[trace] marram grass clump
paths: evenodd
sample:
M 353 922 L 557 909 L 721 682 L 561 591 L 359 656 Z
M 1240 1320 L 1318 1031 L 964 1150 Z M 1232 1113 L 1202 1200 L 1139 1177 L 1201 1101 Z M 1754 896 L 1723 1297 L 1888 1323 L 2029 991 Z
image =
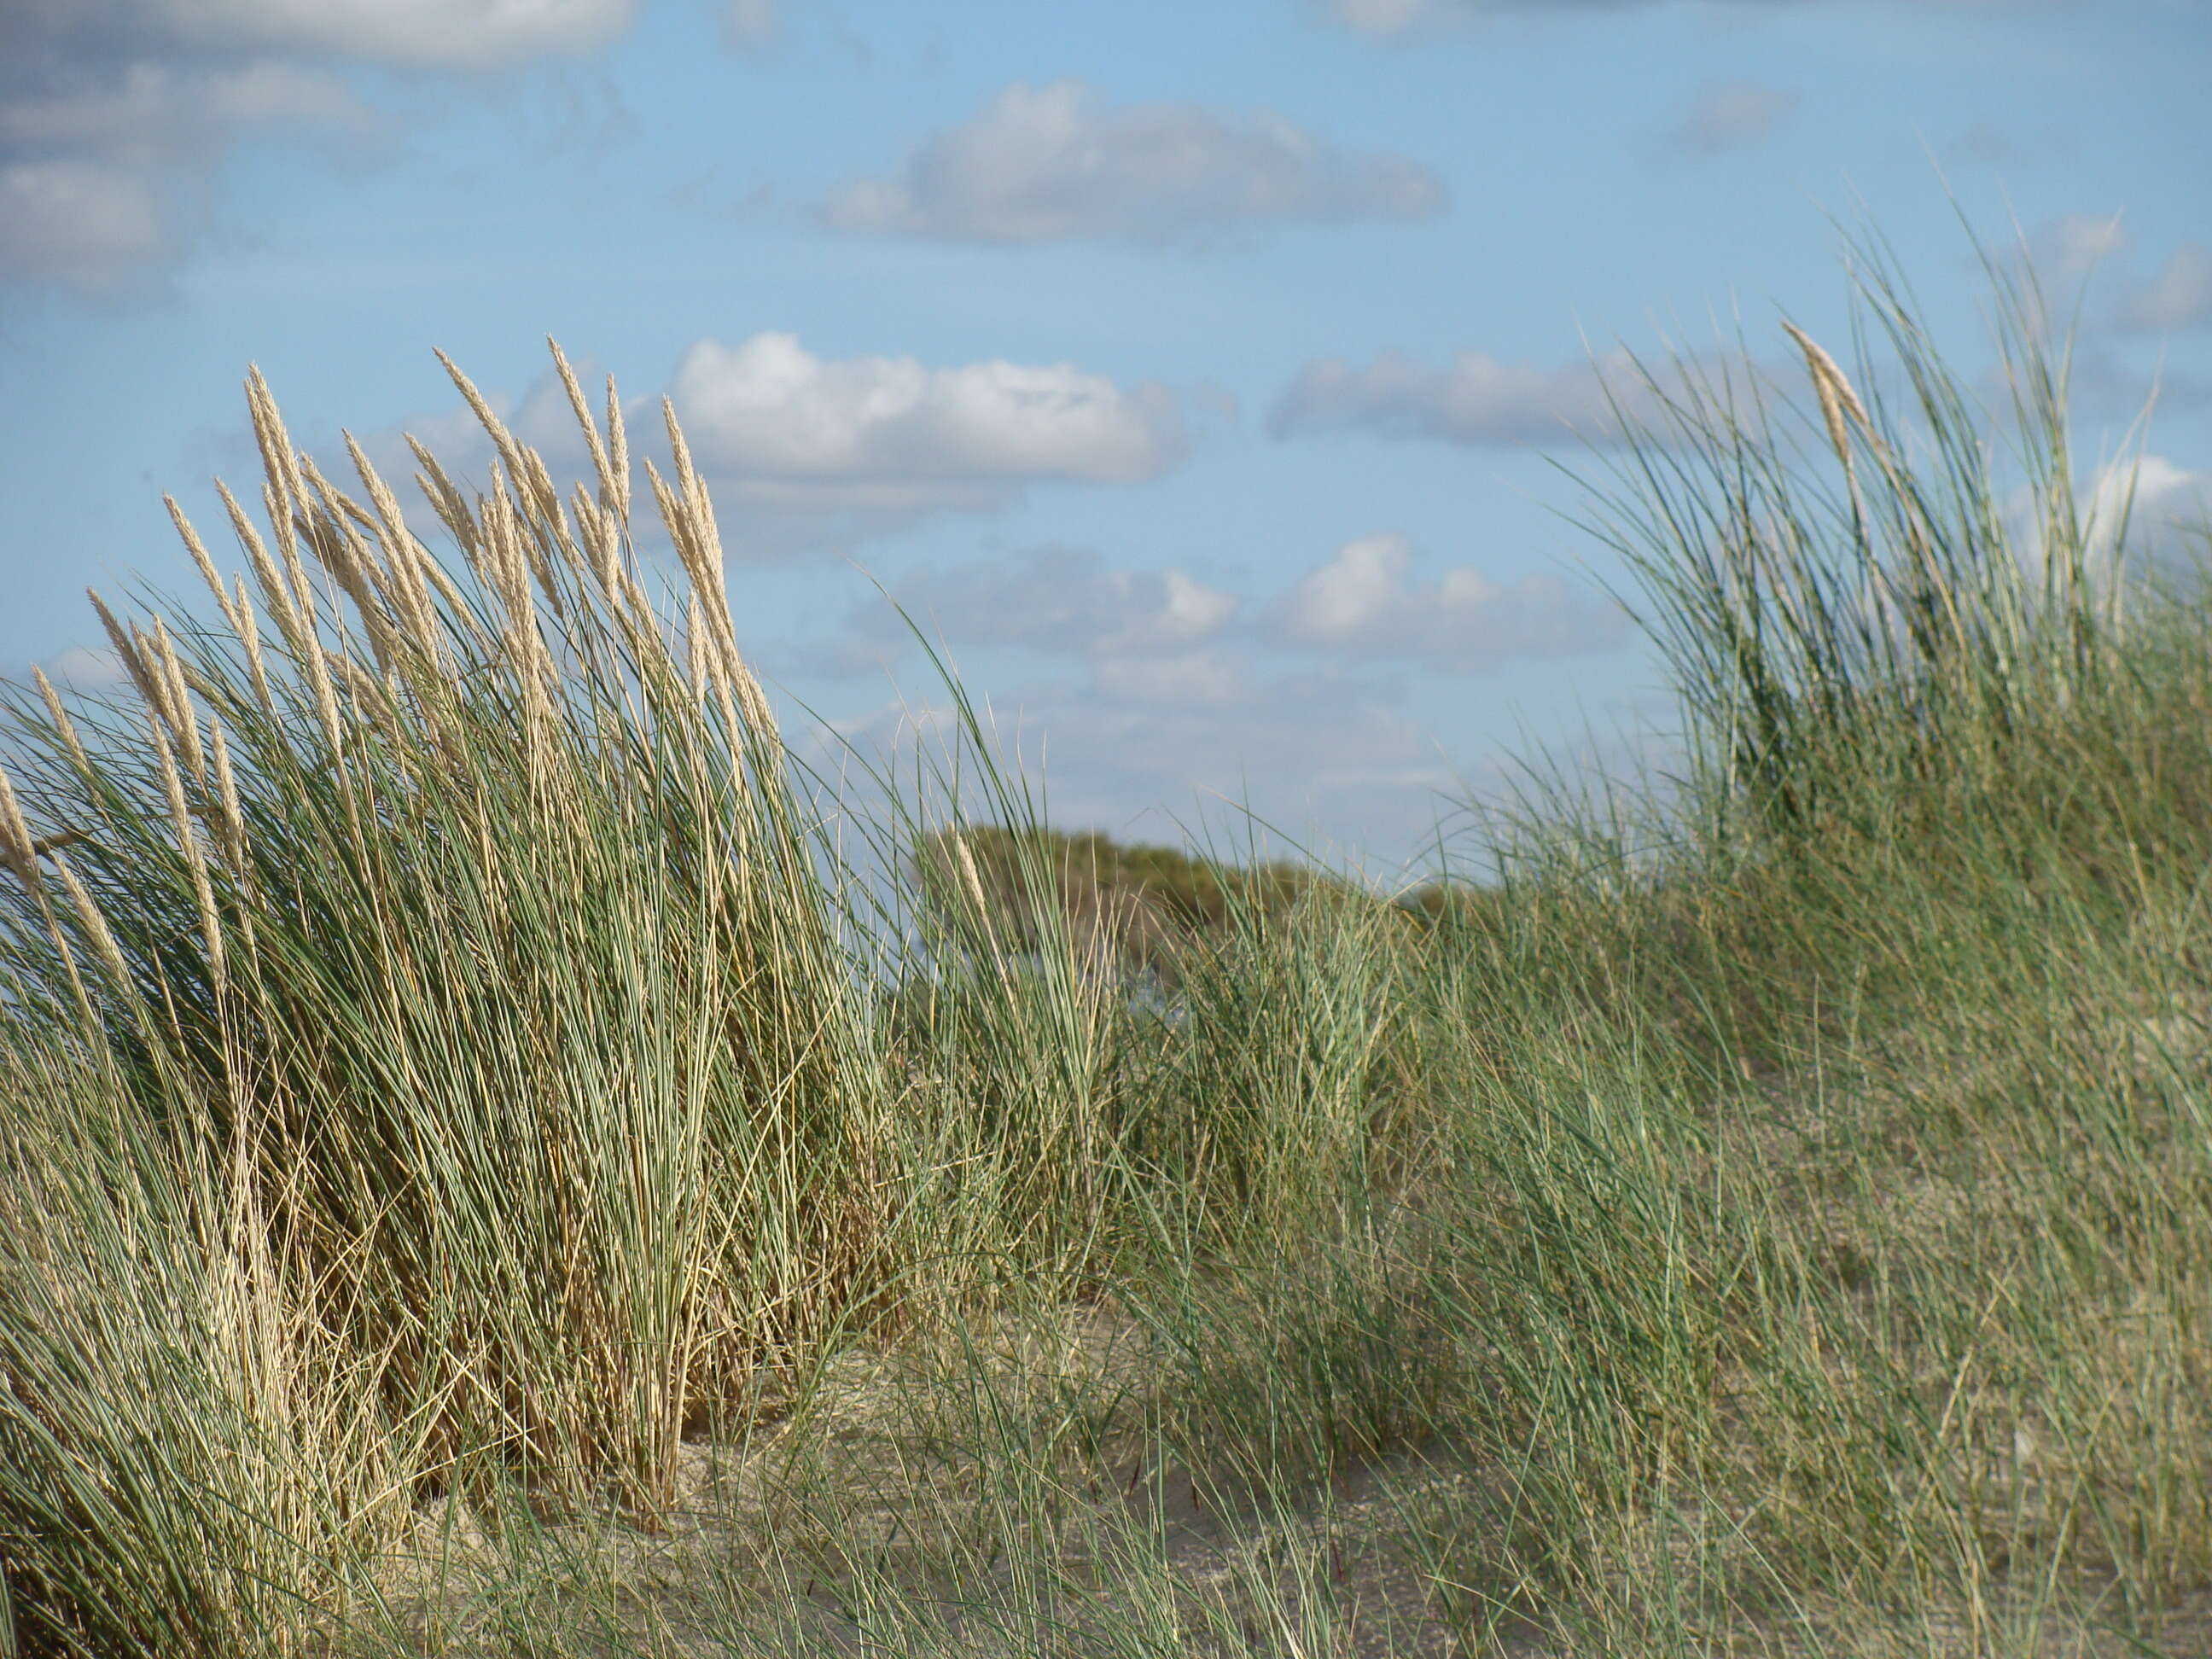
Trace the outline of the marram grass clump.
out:
M 105 1652 L 167 1635 L 108 1577 L 137 1575 L 151 1529 L 213 1527 L 207 1571 L 249 1604 L 252 1534 L 281 1552 L 321 1528 L 331 1551 L 377 1512 L 496 1468 L 574 1498 L 599 1492 L 645 1513 L 665 1500 L 686 1423 L 748 1400 L 763 1365 L 829 1328 L 891 1250 L 866 1011 L 843 958 L 768 703 L 735 646 L 712 513 L 672 416 L 672 474 L 645 468 L 684 577 L 672 597 L 647 592 L 632 533 L 628 438 L 611 386 L 602 425 L 556 353 L 598 472 L 566 498 L 456 371 L 498 451 L 483 492 L 465 491 L 418 445 L 419 482 L 462 556 L 449 568 L 430 555 L 357 445 L 350 495 L 294 445 L 259 378 L 250 382 L 265 521 L 223 495 L 253 580 L 225 586 L 192 526 L 176 520 L 214 596 L 209 620 L 125 623 L 100 606 L 129 692 L 74 712 L 44 680 L 18 716 L 13 781 L 0 795 L 0 848 L 11 876 L 0 947 L 14 1018 L 4 1154 L 14 1175 L 0 1322 L 9 1490 L 74 1467 L 99 1495 L 56 1493 L 34 1531 L 0 1502 L 0 1536 L 30 1629 Z M 103 1469 L 126 1433 L 145 1458 L 198 1448 L 168 1491 L 117 1492 Z M 46 1297 L 81 1296 L 101 1308 L 90 1349 L 61 1366 L 53 1346 L 69 1322 Z M 109 1419 L 118 1398 L 184 1419 L 190 1432 Z M 162 1303 L 166 1333 L 110 1304 Z M 304 1488 L 269 1511 L 270 1469 Z

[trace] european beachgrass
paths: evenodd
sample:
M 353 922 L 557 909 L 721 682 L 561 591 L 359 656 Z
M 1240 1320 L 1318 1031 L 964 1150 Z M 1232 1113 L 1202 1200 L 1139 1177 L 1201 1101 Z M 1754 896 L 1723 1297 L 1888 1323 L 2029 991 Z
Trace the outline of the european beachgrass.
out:
M 1947 369 L 1889 265 L 1859 251 L 1850 368 L 1792 329 L 1776 356 L 1672 364 L 1623 394 L 1633 438 L 1590 497 L 1681 694 L 1685 762 L 1666 785 L 1528 795 L 1481 868 L 1395 906 L 1349 878 L 1301 881 L 1084 843 L 1080 866 L 954 684 L 953 761 L 907 783 L 880 775 L 857 826 L 782 736 L 738 649 L 709 503 L 676 428 L 636 525 L 621 404 L 569 389 L 594 476 L 566 495 L 465 381 L 495 457 L 473 488 L 416 450 L 448 551 L 419 540 L 358 448 L 342 486 L 294 445 L 258 378 L 249 387 L 267 483 L 230 514 L 249 577 L 228 580 L 179 516 L 210 599 L 105 620 L 125 680 L 105 697 L 27 687 L 10 705 L 0 815 L 0 1628 L 24 1655 L 2197 1654 L 2212 1566 L 2212 627 L 2197 587 L 2128 577 L 2124 510 L 2088 514 L 2070 466 L 2063 342 L 2014 265 L 1990 261 L 2005 391 L 1995 423 Z

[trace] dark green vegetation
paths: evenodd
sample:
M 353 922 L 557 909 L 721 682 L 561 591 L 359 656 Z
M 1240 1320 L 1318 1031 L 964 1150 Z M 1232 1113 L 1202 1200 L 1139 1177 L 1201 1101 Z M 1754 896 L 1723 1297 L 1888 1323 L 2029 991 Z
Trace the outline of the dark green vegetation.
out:
M 1859 285 L 1867 349 L 1848 375 L 1806 343 L 1811 394 L 1666 376 L 1667 414 L 1598 498 L 1597 527 L 1632 558 L 1689 717 L 1687 776 L 1665 796 L 1532 806 L 1485 884 L 1393 907 L 1342 882 L 1044 835 L 996 778 L 964 839 L 892 811 L 873 848 L 836 850 L 733 644 L 711 516 L 684 454 L 652 490 L 687 578 L 670 597 L 641 589 L 621 422 L 575 397 L 599 476 L 566 497 L 485 410 L 502 459 L 481 496 L 420 459 L 457 556 L 441 563 L 364 463 L 352 494 L 313 471 L 254 383 L 270 518 L 235 517 L 250 568 L 205 625 L 112 623 L 130 690 L 100 707 L 22 696 L 1 811 L 0 1568 L 16 1650 L 42 1655 L 494 1654 L 2199 1653 L 2212 1559 L 2211 619 L 2199 597 L 2121 582 L 2118 526 L 2085 524 L 2034 295 L 2002 291 L 2014 404 L 1998 449 L 1879 272 Z M 1175 1018 L 1125 995 L 1113 963 L 1172 981 Z M 890 915 L 858 871 L 912 863 Z

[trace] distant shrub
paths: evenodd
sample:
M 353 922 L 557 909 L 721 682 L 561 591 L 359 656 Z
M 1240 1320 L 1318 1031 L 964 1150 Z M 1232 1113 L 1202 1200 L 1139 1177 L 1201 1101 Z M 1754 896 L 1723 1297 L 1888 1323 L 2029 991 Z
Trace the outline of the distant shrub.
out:
M 973 949 L 994 954 L 1036 955 L 1058 941 L 1099 972 L 1152 973 L 1168 986 L 1178 982 L 1193 951 L 1217 949 L 1243 926 L 1280 919 L 1302 902 L 1379 903 L 1370 894 L 1321 871 L 1281 860 L 1240 866 L 1158 846 L 1126 845 L 1096 833 L 986 826 L 939 830 L 920 838 L 911 869 L 928 911 Z M 1399 907 L 1431 921 L 1456 902 L 1459 890 L 1433 886 L 1433 896 Z

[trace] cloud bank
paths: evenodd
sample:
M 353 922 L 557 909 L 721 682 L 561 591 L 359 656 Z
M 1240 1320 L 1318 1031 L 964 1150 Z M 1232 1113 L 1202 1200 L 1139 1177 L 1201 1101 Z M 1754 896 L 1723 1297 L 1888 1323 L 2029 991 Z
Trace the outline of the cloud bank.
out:
M 1321 840 L 1311 850 L 1356 845 L 1387 864 L 1417 854 L 1468 799 L 1504 793 L 1500 769 L 1455 758 L 1406 708 L 1408 670 L 1476 675 L 1519 657 L 1603 650 L 1623 641 L 1626 622 L 1613 603 L 1548 576 L 1498 582 L 1464 565 L 1420 580 L 1407 538 L 1384 533 L 1352 539 L 1271 595 L 1234 596 L 1175 570 L 1116 571 L 1088 550 L 1051 548 L 913 575 L 893 591 L 925 633 L 951 647 L 1021 646 L 1041 657 L 1040 672 L 979 701 L 996 733 L 995 751 L 1046 783 L 1053 822 L 1140 838 L 1180 840 L 1183 827 L 1209 825 L 1235 844 L 1261 825 Z M 896 701 L 838 728 L 864 754 L 905 762 L 952 735 L 952 712 L 939 702 Z M 889 663 L 911 639 L 888 605 L 872 600 L 848 619 L 849 672 Z
M 1416 547 L 1404 534 L 1384 532 L 1351 539 L 1274 594 L 1240 595 L 1214 587 L 1177 568 L 1120 570 L 1093 550 L 1053 545 L 911 574 L 850 612 L 842 634 L 793 662 L 802 672 L 848 675 L 884 668 L 915 648 L 915 631 L 951 647 L 1013 648 L 1088 663 L 1094 683 L 1146 701 L 1209 702 L 1251 678 L 1257 653 L 1288 655 L 1341 669 L 1376 667 L 1457 675 L 1486 674 L 1517 658 L 1559 656 L 1611 647 L 1626 636 L 1626 618 L 1612 601 L 1545 574 L 1499 582 L 1470 564 L 1445 568 L 1432 580 L 1416 576 Z
M 1267 609 L 1258 629 L 1261 638 L 1278 647 L 1331 655 L 1348 661 L 1389 664 L 1444 673 L 1486 672 L 1514 658 L 1560 656 L 1608 647 L 1625 639 L 1628 623 L 1618 607 L 1550 575 L 1534 575 L 1502 585 L 1472 566 L 1455 567 L 1431 583 L 1413 579 L 1413 547 L 1403 534 L 1382 533 L 1348 541 Z
M 476 75 L 597 50 L 629 25 L 637 0 L 13 0 L 0 8 L 0 283 L 50 285 L 90 297 L 120 298 L 144 290 L 154 273 L 177 258 L 207 222 L 210 185 L 223 158 L 241 138 L 275 131 L 357 140 L 376 129 L 376 117 L 349 92 L 338 71 L 361 66 L 451 75 Z
M 1388 349 L 1363 367 L 1337 357 L 1318 360 L 1303 368 L 1273 404 L 1267 428 L 1278 439 L 1333 430 L 1364 430 L 1395 437 L 1425 437 L 1467 447 L 1543 445 L 1575 441 L 1615 445 L 1624 439 L 1623 414 L 1633 423 L 1650 404 L 1649 394 L 1629 353 L 1618 350 L 1598 360 L 1551 366 L 1506 362 L 1477 350 L 1462 350 L 1441 364 L 1428 364 Z
M 885 665 L 915 647 L 914 629 L 956 646 L 1018 648 L 1076 657 L 1111 656 L 1182 649 L 1215 637 L 1241 604 L 1236 596 L 1209 587 L 1176 569 L 1136 571 L 1111 568 L 1094 550 L 1053 545 L 989 560 L 916 573 L 896 585 L 890 597 L 866 601 L 849 616 L 845 633 L 816 657 L 815 665 L 837 674 Z
M 1400 155 L 1345 155 L 1284 118 L 1267 113 L 1237 118 L 1181 102 L 1110 106 L 1098 91 L 1073 80 L 1039 86 L 1010 85 L 974 117 L 927 140 L 889 177 L 853 179 L 834 190 L 816 209 L 820 222 L 842 231 L 996 245 L 1028 245 L 1079 240 L 1171 243 L 1239 226 L 1291 220 L 1419 219 L 1437 214 L 1445 201 L 1442 185 L 1428 170 Z

